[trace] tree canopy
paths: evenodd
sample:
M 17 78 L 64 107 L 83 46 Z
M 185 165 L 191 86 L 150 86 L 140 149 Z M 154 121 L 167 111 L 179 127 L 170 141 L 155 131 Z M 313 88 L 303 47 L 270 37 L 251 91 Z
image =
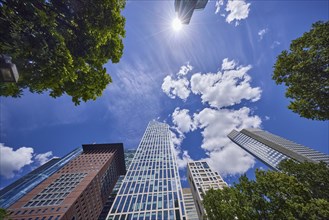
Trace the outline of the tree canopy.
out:
M 18 83 L 2 83 L 0 87 L 0 95 L 18 97 L 22 95 L 24 89 L 28 89 L 32 92 L 41 93 L 48 91 L 50 96 L 59 97 L 65 93 L 70 96 L 75 104 L 79 104 L 81 100 L 85 101 L 97 98 L 111 81 L 111 77 L 107 73 L 103 65 L 110 60 L 115 63 L 120 61 L 123 51 L 123 39 L 125 35 L 125 18 L 120 14 L 125 6 L 125 0 L 36 0 L 32 1 L 10 0 L 1 0 L 0 9 L 0 54 L 6 54 L 10 56 L 17 67 L 20 77 Z
M 291 160 L 280 163 L 281 172 L 256 170 L 255 180 L 249 180 L 245 175 L 239 178 L 239 183 L 235 183 L 231 188 L 227 187 L 222 190 L 209 190 L 204 197 L 204 206 L 206 210 L 208 218 L 216 220 L 225 219 L 237 219 L 241 220 L 258 219 L 274 220 L 279 219 L 329 219 L 329 169 L 325 163 L 314 164 L 307 162 L 299 164 Z
M 290 51 L 284 50 L 277 58 L 274 68 L 273 80 L 278 84 L 284 84 L 288 87 L 285 94 L 287 97 L 292 99 L 288 108 L 302 117 L 318 120 L 329 120 L 329 45 L 329 21 L 326 22 L 317 22 L 312 25 L 312 29 L 308 32 L 304 33 L 302 37 L 293 40 L 290 46 Z

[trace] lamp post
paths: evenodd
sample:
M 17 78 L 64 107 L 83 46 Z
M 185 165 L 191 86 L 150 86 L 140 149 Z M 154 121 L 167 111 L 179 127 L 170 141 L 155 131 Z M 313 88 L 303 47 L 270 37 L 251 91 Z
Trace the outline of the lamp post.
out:
M 17 83 L 19 76 L 17 69 L 15 64 L 12 63 L 11 59 L 12 58 L 6 55 L 2 54 L 0 56 L 0 81 L 3 82 L 13 82 Z

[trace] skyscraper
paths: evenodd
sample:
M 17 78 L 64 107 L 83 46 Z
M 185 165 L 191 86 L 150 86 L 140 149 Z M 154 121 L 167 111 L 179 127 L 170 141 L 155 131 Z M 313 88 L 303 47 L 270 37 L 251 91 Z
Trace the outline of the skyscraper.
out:
M 125 173 L 125 169 L 123 151 L 123 144 L 94 144 L 92 145 L 82 145 L 83 152 L 73 159 L 19 200 L 8 208 L 10 214 L 10 218 L 14 220 L 28 219 L 32 220 L 54 220 L 65 219 L 69 220 L 86 219 L 97 219 L 102 210 L 103 206 L 112 190 L 119 176 Z
M 188 180 L 191 190 L 196 206 L 199 219 L 206 219 L 206 214 L 203 205 L 203 197 L 209 189 L 222 189 L 227 185 L 219 174 L 211 169 L 206 161 L 196 161 L 192 162 L 188 162 L 187 167 L 187 174 Z
M 193 14 L 194 10 L 199 9 L 204 9 L 208 1 L 209 0 L 175 0 L 175 12 L 177 13 L 178 17 L 181 21 L 182 24 L 189 24 L 190 21 Z
M 110 209 L 120 188 L 122 183 L 125 176 L 126 175 L 120 175 L 115 185 L 106 202 L 103 207 L 103 209 L 101 213 L 98 218 L 98 220 L 105 220 Z M 128 169 L 130 165 L 136 152 L 136 150 L 134 149 L 129 149 L 124 151 L 124 156 L 126 169 L 127 167 Z
M 187 219 L 190 220 L 199 220 L 198 214 L 196 208 L 194 199 L 190 188 L 183 188 L 182 191 L 183 191 L 183 195 L 185 206 L 185 210 Z
M 274 170 L 278 170 L 278 165 L 282 160 L 287 159 L 293 159 L 297 161 L 302 162 L 307 161 L 316 163 L 317 162 L 323 161 L 329 165 L 329 155 L 316 151 L 312 149 L 293 142 L 278 136 L 262 130 L 253 128 L 251 129 L 244 129 L 240 132 L 233 130 L 228 136 L 232 141 L 245 150 L 260 160 Z
M 148 125 L 146 130 L 138 147 L 132 162 L 116 197 L 113 205 L 107 217 L 107 220 L 120 219 L 143 219 L 147 220 L 154 219 L 185 219 L 184 205 L 177 164 L 174 152 L 174 149 L 168 124 L 152 121 Z
M 70 161 L 76 157 L 82 152 L 82 148 L 77 148 L 65 156 L 61 159 L 59 158 L 53 159 L 36 169 L 22 177 L 13 183 L 6 187 L 0 191 L 0 207 L 7 208 L 28 193 L 39 184 L 45 180 L 54 173 L 60 169 Z

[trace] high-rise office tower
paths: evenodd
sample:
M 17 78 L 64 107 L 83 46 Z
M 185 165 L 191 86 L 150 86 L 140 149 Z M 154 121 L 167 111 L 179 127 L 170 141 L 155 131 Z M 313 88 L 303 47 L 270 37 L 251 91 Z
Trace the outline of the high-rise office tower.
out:
M 10 218 L 14 220 L 23 219 L 28 220 L 57 220 L 61 219 L 66 220 L 84 220 L 97 219 L 102 210 L 103 206 L 112 190 L 119 176 L 125 173 L 125 168 L 122 144 L 94 144 L 92 145 L 82 145 L 83 152 L 69 162 L 59 170 L 52 175 L 15 203 L 8 208 L 10 214 Z
M 125 176 L 126 175 L 120 175 L 112 191 L 103 207 L 103 209 L 101 213 L 98 218 L 98 220 L 105 220 L 109 211 L 113 204 L 115 198 L 120 188 L 122 183 Z M 124 151 L 124 157 L 126 169 L 127 167 L 128 169 L 133 159 L 135 152 L 136 154 L 136 149 L 129 149 Z
M 13 204 L 29 192 L 46 179 L 65 165 L 71 160 L 78 156 L 82 152 L 82 148 L 77 148 L 62 158 L 56 158 L 49 161 L 43 165 L 22 177 L 13 183 L 6 187 L 0 191 L 0 207 L 7 208 Z
M 233 130 L 228 136 L 232 141 L 255 157 L 257 158 L 274 170 L 278 170 L 278 165 L 282 160 L 289 159 L 293 159 L 297 161 L 302 162 L 307 161 L 316 163 L 317 162 L 323 161 L 329 165 L 329 155 L 316 151 L 312 149 L 293 142 L 278 136 L 262 130 L 253 128 L 251 129 L 244 129 L 240 132 Z
M 182 24 L 189 24 L 190 21 L 193 14 L 194 10 L 199 10 L 204 9 L 208 1 L 209 0 L 175 0 L 174 7 L 175 5 L 175 11 L 177 14 Z
M 196 206 L 199 219 L 206 219 L 206 214 L 203 205 L 203 197 L 209 189 L 222 189 L 227 185 L 219 174 L 211 169 L 206 161 L 196 161 L 192 162 L 188 162 L 187 167 L 187 174 L 188 180 L 191 190 Z
M 185 209 L 186 217 L 188 220 L 199 220 L 198 214 L 196 208 L 193 196 L 190 188 L 184 188 L 182 189 L 183 193 L 183 196 L 185 205 Z
M 113 205 L 107 217 L 107 220 L 127 219 L 128 220 L 143 219 L 147 220 L 160 219 L 185 219 L 184 205 L 177 164 L 174 152 L 174 148 L 171 137 L 168 124 L 152 121 L 149 124 L 138 147 L 132 162 L 116 197 Z

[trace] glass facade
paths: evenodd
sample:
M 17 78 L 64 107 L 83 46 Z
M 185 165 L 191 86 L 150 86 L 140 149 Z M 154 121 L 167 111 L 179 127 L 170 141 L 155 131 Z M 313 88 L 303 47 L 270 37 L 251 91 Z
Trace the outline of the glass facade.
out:
M 194 10 L 200 10 L 205 8 L 207 3 L 208 3 L 208 0 L 175 0 L 174 7 L 175 5 L 175 11 L 177 14 L 182 24 L 189 24 L 192 16 L 194 12 Z
M 320 152 L 316 151 L 312 149 L 293 142 L 265 131 L 258 129 L 244 129 L 240 132 L 233 130 L 228 136 L 232 141 L 251 154 L 260 160 L 274 170 L 278 170 L 277 166 L 282 160 L 289 159 L 293 159 L 300 162 L 307 161 L 312 162 L 316 162 L 323 161 L 329 165 L 329 156 Z
M 163 123 L 153 121 L 149 123 L 125 177 L 108 215 L 106 220 L 129 219 L 137 220 L 158 219 L 185 219 L 184 202 L 183 203 L 182 193 L 178 171 L 178 167 L 174 153 L 174 149 L 168 125 Z
M 106 202 L 120 175 L 124 175 L 126 171 L 124 160 L 124 153 L 123 144 L 119 143 L 113 144 L 91 144 L 82 146 L 83 152 L 70 161 L 61 168 L 8 208 L 9 215 L 10 219 L 17 220 L 53 220 L 56 215 L 56 219 L 67 219 L 71 220 L 84 219 L 98 219 Z
M 76 157 L 82 152 L 82 148 L 77 148 L 65 156 L 61 159 L 54 159 L 50 161 L 23 177 L 18 180 L 12 184 L 0 191 L 0 207 L 7 208 L 13 204 L 25 195 L 50 176 L 63 167 L 63 166 Z
M 122 183 L 125 176 L 126 175 L 121 175 L 118 179 L 110 195 L 107 200 L 99 217 L 98 216 L 98 220 L 102 220 L 106 219 L 107 215 L 109 211 L 112 206 L 116 196 L 120 188 Z M 136 149 L 129 149 L 124 151 L 124 155 L 125 163 L 126 168 L 129 168 L 130 165 L 136 152 Z

